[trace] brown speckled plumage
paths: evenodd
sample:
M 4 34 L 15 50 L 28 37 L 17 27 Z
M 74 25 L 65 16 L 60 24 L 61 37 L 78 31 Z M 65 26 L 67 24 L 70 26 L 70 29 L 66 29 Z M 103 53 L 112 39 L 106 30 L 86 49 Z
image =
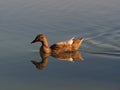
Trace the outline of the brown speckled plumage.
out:
M 75 39 L 73 38 L 69 40 L 63 42 L 59 42 L 54 44 L 49 47 L 47 37 L 45 35 L 41 34 L 37 35 L 36 38 L 30 43 L 41 42 L 42 44 L 42 45 L 40 49 L 41 52 L 46 53 L 56 53 L 71 52 L 79 50 L 78 49 L 81 45 L 84 39 L 83 38 L 79 39 Z

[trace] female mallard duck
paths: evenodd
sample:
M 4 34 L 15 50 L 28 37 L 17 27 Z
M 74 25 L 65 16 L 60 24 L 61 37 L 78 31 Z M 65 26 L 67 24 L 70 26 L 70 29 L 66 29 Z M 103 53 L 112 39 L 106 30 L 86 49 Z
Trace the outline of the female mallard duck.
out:
M 56 43 L 49 47 L 47 37 L 45 35 L 41 34 L 37 35 L 36 38 L 30 43 L 41 42 L 42 44 L 42 45 L 40 49 L 41 52 L 46 53 L 58 53 L 56 54 L 64 52 L 71 52 L 79 50 L 78 49 L 81 45 L 84 39 L 83 38 L 79 39 L 72 38 L 72 39 L 62 42 L 60 42 Z

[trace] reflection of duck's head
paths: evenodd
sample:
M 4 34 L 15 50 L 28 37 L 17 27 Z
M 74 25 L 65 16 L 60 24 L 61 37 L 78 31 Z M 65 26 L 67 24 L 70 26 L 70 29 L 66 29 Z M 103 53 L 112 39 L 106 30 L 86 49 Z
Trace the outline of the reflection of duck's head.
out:
M 77 39 L 73 38 L 69 40 L 61 42 L 56 43 L 49 47 L 47 37 L 45 35 L 41 34 L 37 35 L 36 38 L 30 43 L 41 42 L 42 44 L 42 45 L 40 49 L 42 52 L 47 53 L 53 53 L 68 52 L 77 51 L 78 49 L 81 45 L 84 39 L 83 38 Z
M 38 62 L 33 60 L 34 61 L 30 61 L 36 66 L 36 68 L 41 70 L 45 68 L 47 66 L 48 60 L 46 63 L 42 62 Z
M 34 60 L 30 61 L 36 66 L 36 68 L 41 70 L 42 69 L 43 69 L 47 66 L 48 62 L 48 58 L 50 55 L 51 54 L 41 53 L 40 54 L 40 55 L 42 59 L 43 60 L 39 62 Z

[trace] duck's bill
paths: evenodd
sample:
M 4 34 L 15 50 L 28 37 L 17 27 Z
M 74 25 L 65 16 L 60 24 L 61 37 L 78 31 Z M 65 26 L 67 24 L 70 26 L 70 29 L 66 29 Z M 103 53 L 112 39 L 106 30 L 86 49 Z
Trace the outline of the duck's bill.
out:
M 34 40 L 30 43 L 32 44 L 36 42 L 36 40 Z

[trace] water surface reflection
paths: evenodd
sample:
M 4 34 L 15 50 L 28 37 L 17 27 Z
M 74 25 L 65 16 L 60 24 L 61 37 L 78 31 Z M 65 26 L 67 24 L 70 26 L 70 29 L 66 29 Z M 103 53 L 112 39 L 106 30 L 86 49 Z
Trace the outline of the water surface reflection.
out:
M 59 60 L 69 61 L 73 62 L 71 61 L 82 60 L 83 60 L 83 58 L 80 52 L 76 51 L 74 52 L 67 52 L 56 54 L 51 54 L 43 53 L 39 52 L 40 56 L 42 60 L 39 62 L 37 60 L 33 60 L 31 61 L 36 67 L 36 68 L 41 70 L 45 68 L 47 66 L 50 55 L 51 56 Z

